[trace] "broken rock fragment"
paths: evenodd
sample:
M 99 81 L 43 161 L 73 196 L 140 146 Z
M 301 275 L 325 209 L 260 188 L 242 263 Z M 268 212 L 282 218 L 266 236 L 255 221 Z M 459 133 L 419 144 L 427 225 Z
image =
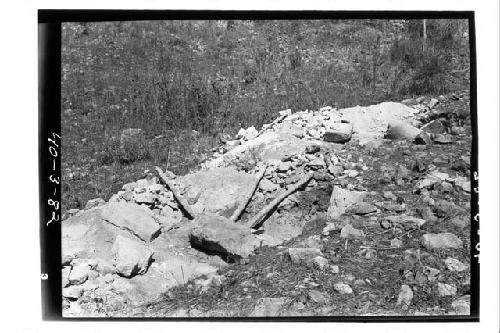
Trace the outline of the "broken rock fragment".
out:
M 459 216 L 461 215 L 453 217 L 450 221 L 450 223 L 460 228 L 464 228 L 468 226 L 470 223 L 470 218 L 465 216 Z
M 423 266 L 422 274 L 427 280 L 431 282 L 435 281 L 438 277 L 440 273 L 440 270 L 429 266 Z
M 328 260 L 325 258 L 321 256 L 318 256 L 313 259 L 313 265 L 321 270 L 325 270 L 329 265 Z
M 333 123 L 326 131 L 323 136 L 323 140 L 327 142 L 338 143 L 345 143 L 351 140 L 353 130 L 353 126 L 348 123 Z
M 397 305 L 401 305 L 403 308 L 407 309 L 410 305 L 413 298 L 413 292 L 411 288 L 407 285 L 405 284 L 406 285 L 402 285 L 401 290 L 398 296 L 397 303 Z
M 466 295 L 464 296 L 459 298 L 451 303 L 451 306 L 454 312 L 458 315 L 470 315 L 470 295 Z
M 439 102 L 439 100 L 434 98 L 432 98 L 429 103 L 429 105 L 428 105 L 430 109 L 434 108 Z
M 69 274 L 68 279 L 70 284 L 75 285 L 81 284 L 85 282 L 87 279 L 90 272 L 90 269 L 88 265 L 76 265 L 78 266 L 74 266 Z
M 290 162 L 280 162 L 277 168 L 277 172 L 282 172 L 282 173 L 286 172 L 292 167 L 292 163 Z
M 280 297 L 278 298 L 262 298 L 258 300 L 256 304 L 254 309 L 250 315 L 250 316 L 255 317 L 273 317 L 283 315 L 283 308 L 286 304 L 290 302 L 290 299 L 286 297 Z
M 252 126 L 246 129 L 240 129 L 240 131 L 238 133 L 238 137 L 239 137 L 245 140 L 250 140 L 254 138 L 258 135 L 258 131 L 256 130 L 254 126 Z
M 272 192 L 280 188 L 279 187 L 277 184 L 276 184 L 265 178 L 263 178 L 259 183 L 259 187 L 262 191 L 267 192 Z
M 322 252 L 319 249 L 315 248 L 289 248 L 286 254 L 289 259 L 294 263 L 296 264 L 301 263 L 312 263 L 316 257 L 321 256 L 322 256 Z
M 309 129 L 307 132 L 308 135 L 314 139 L 319 140 L 321 137 L 321 133 L 318 131 L 314 129 Z
M 327 304 L 329 300 L 329 299 L 328 295 L 318 290 L 310 290 L 308 294 L 309 297 L 313 302 L 321 304 Z
M 422 131 L 422 132 L 418 134 L 415 138 L 414 142 L 417 144 L 423 145 L 424 144 L 428 145 L 432 144 L 432 140 L 430 136 L 425 132 Z
M 114 256 L 114 265 L 118 274 L 124 277 L 131 277 L 139 274 L 143 274 L 147 271 L 153 255 L 153 252 L 149 249 L 140 241 L 118 235 L 112 247 L 112 252 Z
M 336 177 L 337 177 L 343 174 L 344 170 L 344 168 L 340 165 L 333 165 L 331 164 L 328 168 L 328 172 Z
M 155 194 L 148 192 L 144 192 L 142 193 L 137 193 L 133 196 L 133 200 L 138 204 L 142 204 L 151 205 L 155 203 L 157 197 Z
M 360 173 L 356 170 L 344 170 L 344 172 L 343 173 L 347 175 L 350 178 L 354 178 L 358 176 L 359 174 Z
M 330 223 L 329 223 L 323 228 L 322 233 L 323 235 L 327 236 L 330 232 L 335 231 L 338 229 L 338 225 L 336 223 L 332 222 Z
M 390 246 L 395 248 L 399 248 L 402 247 L 403 243 L 402 240 L 398 239 L 399 238 L 395 238 L 391 240 Z
M 422 245 L 428 249 L 441 249 L 452 248 L 457 249 L 461 248 L 463 244 L 462 240 L 455 235 L 451 233 L 440 233 L 438 234 L 424 234 L 421 239 Z
M 442 200 L 440 200 L 435 203 L 436 212 L 439 217 L 452 216 L 460 213 L 464 213 L 465 211 L 463 208 L 457 205 L 450 201 Z
M 402 227 L 406 230 L 414 230 L 418 229 L 423 225 L 424 225 L 426 221 L 415 217 L 403 214 L 401 215 L 394 215 L 385 217 L 384 220 L 390 223 L 390 226 L 397 226 Z
M 433 120 L 422 127 L 421 130 L 427 133 L 437 134 L 441 134 L 446 133 L 446 129 L 440 120 Z
M 203 215 L 197 217 L 189 234 L 189 238 L 192 245 L 208 252 L 214 252 L 224 256 L 231 260 L 237 260 L 248 257 L 261 242 L 251 233 L 251 229 L 243 225 L 237 224 L 232 221 L 221 216 L 213 215 Z
M 418 181 L 415 185 L 416 189 L 420 190 L 426 188 L 430 188 L 444 181 L 450 180 L 449 174 L 437 171 L 433 171 L 428 174 L 422 179 Z
M 332 219 L 338 218 L 345 213 L 348 207 L 356 203 L 361 202 L 366 195 L 365 192 L 356 191 L 352 191 L 344 189 L 338 186 L 334 186 L 330 199 L 330 205 L 327 212 L 327 216 Z
M 365 236 L 363 231 L 361 230 L 359 230 L 353 227 L 349 224 L 348 224 L 342 228 L 341 231 L 341 238 L 349 239 L 353 239 L 362 238 Z
M 62 270 L 62 286 L 63 288 L 69 285 L 69 276 L 71 271 L 71 267 L 69 266 L 65 266 Z
M 404 212 L 406 208 L 405 204 L 399 204 L 392 202 L 385 202 L 378 206 L 388 211 L 396 212 L 397 213 Z
M 307 146 L 305 149 L 306 154 L 314 154 L 320 151 L 320 146 L 315 144 L 314 144 Z
M 101 207 L 101 217 L 108 222 L 121 229 L 126 230 L 142 240 L 147 242 L 151 241 L 159 235 L 161 231 L 160 225 L 158 223 L 154 218 L 152 212 L 146 208 L 133 203 L 128 203 L 118 202 L 116 203 L 109 203 Z
M 432 210 L 429 206 L 425 206 L 417 209 L 418 214 L 422 217 L 421 218 L 429 222 L 433 222 L 437 221 L 437 217 L 434 214 Z
M 347 284 L 342 282 L 339 282 L 334 284 L 334 290 L 341 294 L 352 294 L 353 292 L 352 288 Z
M 308 164 L 309 168 L 313 170 L 316 170 L 321 169 L 326 167 L 326 165 L 324 160 L 321 156 L 311 160 Z
M 438 295 L 442 297 L 449 296 L 455 296 L 457 292 L 457 287 L 453 285 L 442 283 L 438 282 L 437 287 Z
M 88 201 L 84 209 L 86 210 L 89 209 L 103 205 L 106 203 L 102 198 L 95 198 L 97 199 L 92 199 Z
M 459 187 L 464 191 L 468 193 L 470 193 L 471 189 L 471 185 L 470 180 L 466 177 L 461 177 L 459 176 L 453 180 L 454 184 Z
M 63 288 L 62 292 L 62 296 L 74 300 L 80 298 L 83 293 L 83 288 L 80 286 L 70 286 L 66 288 Z
M 445 260 L 445 264 L 448 270 L 452 271 L 461 272 L 467 269 L 469 267 L 458 260 L 450 257 L 446 259 Z

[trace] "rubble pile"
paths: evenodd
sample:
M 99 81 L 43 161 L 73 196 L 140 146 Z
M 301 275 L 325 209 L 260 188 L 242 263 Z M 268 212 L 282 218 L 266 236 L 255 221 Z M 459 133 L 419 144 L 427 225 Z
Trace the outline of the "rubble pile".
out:
M 401 103 L 388 102 L 366 107 L 356 107 L 338 110 L 327 106 L 315 111 L 281 111 L 275 120 L 258 130 L 253 127 L 242 130 L 197 171 L 179 177 L 166 171 L 167 183 L 147 169 L 143 179 L 127 184 L 107 202 L 101 199 L 91 200 L 83 211 L 70 210 L 62 224 L 62 263 L 64 316 L 119 316 L 123 309 L 151 303 L 174 287 L 193 282 L 203 291 L 215 284 L 223 285 L 226 277 L 219 272 L 233 263 L 246 261 L 262 246 L 278 247 L 300 238 L 311 221 L 321 218 L 326 222 L 319 232 L 302 242 L 285 248 L 283 259 L 294 265 L 305 265 L 335 276 L 333 293 L 358 296 L 366 284 L 365 280 L 353 278 L 324 251 L 324 245 L 335 240 L 359 248 L 356 255 L 366 261 L 379 260 L 384 248 L 400 252 L 408 265 L 401 269 L 403 282 L 395 288 L 393 311 L 409 311 L 422 294 L 419 285 L 431 286 L 438 297 L 451 297 L 454 303 L 447 313 L 465 314 L 468 310 L 467 285 L 458 285 L 469 273 L 469 265 L 453 257 L 468 252 L 469 243 L 467 229 L 470 217 L 470 116 L 443 107 L 454 101 L 469 101 L 466 93 L 435 99 L 406 100 Z M 287 315 L 307 315 L 304 304 L 289 304 L 289 297 L 261 298 L 248 316 Z M 322 309 L 309 315 L 333 315 L 332 297 L 313 288 L 309 291 L 310 299 Z M 371 242 L 381 237 L 390 237 L 384 246 Z M 441 263 L 435 251 L 449 251 Z M 259 224 L 250 224 L 260 212 L 263 217 Z M 421 263 L 426 260 L 435 263 L 435 268 Z M 195 316 L 196 311 L 189 310 L 183 316 Z M 447 266 L 447 274 L 440 272 Z

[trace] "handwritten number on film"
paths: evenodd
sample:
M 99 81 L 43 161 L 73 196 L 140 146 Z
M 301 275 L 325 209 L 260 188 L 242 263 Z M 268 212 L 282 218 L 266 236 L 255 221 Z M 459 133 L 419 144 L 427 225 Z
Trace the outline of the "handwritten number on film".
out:
M 56 170 L 56 160 L 59 154 L 59 146 L 61 138 L 58 134 L 52 132 L 52 137 L 48 137 L 49 146 L 48 148 L 49 152 L 52 157 L 52 171 L 55 172 Z M 60 221 L 60 215 L 59 211 L 60 207 L 60 203 L 50 197 L 47 202 L 48 206 L 52 210 L 51 214 L 51 218 L 46 224 L 46 226 L 55 221 Z M 55 176 L 51 173 L 48 178 L 49 178 L 50 184 L 54 186 L 54 196 L 57 192 L 57 187 L 60 183 L 60 177 Z

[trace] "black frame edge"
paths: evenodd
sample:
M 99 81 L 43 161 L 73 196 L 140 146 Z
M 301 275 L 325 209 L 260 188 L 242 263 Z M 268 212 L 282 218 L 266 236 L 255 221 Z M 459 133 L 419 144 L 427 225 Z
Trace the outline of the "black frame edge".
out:
M 477 174 L 478 170 L 478 134 L 477 111 L 477 83 L 476 50 L 475 16 L 473 12 L 469 20 L 469 37 L 470 59 L 470 107 L 472 134 L 470 169 L 471 193 L 471 224 L 470 228 L 471 258 L 470 274 L 471 284 L 471 291 L 470 310 L 471 308 L 470 317 L 479 319 L 480 311 L 479 307 L 480 297 L 480 289 L 479 282 L 480 276 L 479 253 L 479 207 L 478 180 Z
M 473 16 L 474 11 L 358 11 L 296 10 L 177 10 L 74 10 L 54 9 L 47 10 L 43 9 L 38 11 L 38 23 L 57 22 L 123 21 L 138 20 L 159 20 L 174 19 L 178 20 L 197 19 L 244 19 L 255 20 L 278 19 L 391 19 L 419 19 L 423 18 L 434 19 L 466 19 Z
M 60 139 L 61 131 L 60 98 L 61 81 L 60 77 L 61 59 L 61 23 L 40 23 L 38 27 L 38 70 L 39 116 L 38 121 L 39 127 L 38 131 L 39 171 L 39 191 L 40 217 L 39 226 L 40 234 L 41 274 L 42 300 L 42 320 L 48 320 L 61 319 L 62 311 L 61 240 L 61 231 L 60 227 L 61 179 Z

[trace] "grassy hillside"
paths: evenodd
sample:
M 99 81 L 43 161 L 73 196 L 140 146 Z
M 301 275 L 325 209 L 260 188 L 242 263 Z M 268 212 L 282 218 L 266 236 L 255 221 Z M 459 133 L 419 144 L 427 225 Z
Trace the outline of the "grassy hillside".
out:
M 468 26 L 466 20 L 427 20 L 425 39 L 422 20 L 365 20 L 347 21 L 331 20 L 297 21 L 157 21 L 137 22 L 63 23 L 62 48 L 63 205 L 63 210 L 82 207 L 90 199 L 97 197 L 107 199 L 125 183 L 138 179 L 146 169 L 158 164 L 177 173 L 185 173 L 209 155 L 219 133 L 234 134 L 240 127 L 259 126 L 272 120 L 280 110 L 290 108 L 294 111 L 331 105 L 338 107 L 373 104 L 386 100 L 400 100 L 406 97 L 425 94 L 435 95 L 468 88 L 469 80 Z M 146 135 L 124 150 L 119 148 L 121 130 L 140 127 Z

